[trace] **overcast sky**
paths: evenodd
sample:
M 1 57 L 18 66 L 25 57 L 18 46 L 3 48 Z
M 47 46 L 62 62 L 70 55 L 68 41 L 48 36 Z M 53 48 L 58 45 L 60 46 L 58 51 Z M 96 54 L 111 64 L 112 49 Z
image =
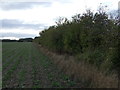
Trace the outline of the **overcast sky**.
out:
M 40 0 L 36 2 L 27 2 L 29 1 L 19 2 L 12 1 L 10 0 L 9 2 L 6 0 L 1 0 L 0 5 L 0 26 L 1 24 L 0 31 L 0 39 L 3 38 L 16 39 L 29 37 L 33 37 L 38 36 L 40 31 L 43 30 L 49 26 L 54 25 L 55 25 L 55 21 L 60 17 L 66 17 L 69 19 L 74 15 L 76 14 L 85 12 L 86 9 L 91 9 L 92 11 L 96 11 L 101 2 L 103 6 L 104 5 L 107 5 L 109 10 L 117 10 L 118 8 L 118 1 L 120 0 Z

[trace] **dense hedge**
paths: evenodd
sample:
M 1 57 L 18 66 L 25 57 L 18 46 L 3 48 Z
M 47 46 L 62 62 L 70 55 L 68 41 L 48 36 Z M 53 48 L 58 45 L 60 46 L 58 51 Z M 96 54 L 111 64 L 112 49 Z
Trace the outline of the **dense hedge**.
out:
M 117 40 L 119 36 L 118 35 L 118 28 L 119 24 L 118 23 L 118 19 L 113 19 L 109 18 L 107 14 L 105 12 L 101 11 L 97 12 L 94 14 L 89 10 L 87 10 L 87 12 L 83 14 L 82 15 L 78 14 L 72 17 L 72 20 L 68 20 L 67 18 L 60 18 L 56 26 L 52 26 L 45 30 L 43 30 L 40 34 L 39 40 L 37 40 L 41 45 L 49 49 L 50 50 L 60 53 L 66 53 L 74 55 L 80 60 L 83 60 L 92 64 L 94 64 L 99 67 L 100 66 L 110 70 L 113 65 L 113 61 L 115 56 L 114 53 L 118 47 L 117 42 L 119 40 Z M 116 60 L 118 64 L 119 62 L 120 64 L 120 60 Z

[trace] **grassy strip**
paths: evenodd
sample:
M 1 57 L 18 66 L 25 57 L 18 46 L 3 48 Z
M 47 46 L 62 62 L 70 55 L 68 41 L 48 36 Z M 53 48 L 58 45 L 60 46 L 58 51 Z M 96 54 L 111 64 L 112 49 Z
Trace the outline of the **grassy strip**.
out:
M 103 74 L 105 73 L 101 71 L 96 69 L 96 67 L 91 65 L 91 64 L 79 61 L 77 61 L 74 57 L 70 56 L 67 56 L 67 59 L 66 56 L 67 55 L 61 55 L 48 51 L 48 50 L 41 47 L 39 47 L 42 52 L 51 58 L 51 59 L 54 63 L 55 64 L 57 65 L 59 69 L 71 78 L 76 81 L 76 79 L 78 83 L 81 83 L 81 87 L 88 87 L 97 88 L 95 87 L 100 88 L 115 88 L 117 87 L 117 83 L 118 81 L 116 77 L 116 74 L 109 75 Z
M 32 76 L 33 74 L 33 84 L 32 88 L 41 88 L 42 86 L 41 85 L 41 81 L 40 80 L 36 80 L 37 69 L 36 64 L 37 64 L 36 61 L 36 49 L 35 51 L 34 47 L 32 47 L 33 52 L 32 53 L 32 65 L 33 69 L 32 74 L 33 72 Z
M 51 87 L 57 87 L 61 88 L 68 87 L 75 87 L 77 83 L 74 81 L 70 79 L 70 77 L 65 74 L 64 74 L 60 72 L 59 74 L 59 69 L 57 67 L 52 61 L 51 59 L 50 59 L 40 51 L 39 52 L 36 48 L 36 56 L 39 56 L 41 64 L 41 65 L 47 73 L 47 76 L 48 78 L 51 82 Z M 66 85 L 63 85 L 64 84 Z

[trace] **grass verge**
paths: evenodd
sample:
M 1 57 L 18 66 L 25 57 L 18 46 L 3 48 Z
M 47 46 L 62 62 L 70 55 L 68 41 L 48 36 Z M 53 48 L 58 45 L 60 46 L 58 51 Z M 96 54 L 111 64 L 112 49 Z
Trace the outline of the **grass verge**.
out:
M 115 73 L 108 75 L 107 73 L 107 75 L 104 73 L 105 71 L 106 70 L 102 71 L 99 69 L 99 70 L 94 66 L 91 65 L 91 64 L 83 62 L 82 60 L 80 61 L 76 60 L 75 57 L 67 55 L 61 55 L 51 52 L 44 48 L 40 46 L 38 46 L 39 49 L 50 58 L 51 58 L 51 61 L 52 59 L 54 63 L 59 67 L 62 72 L 66 73 L 66 75 L 67 75 L 74 80 L 83 84 L 82 87 L 95 88 L 117 88 L 117 82 L 118 84 L 117 76 Z M 71 84 L 73 84 L 72 81 Z

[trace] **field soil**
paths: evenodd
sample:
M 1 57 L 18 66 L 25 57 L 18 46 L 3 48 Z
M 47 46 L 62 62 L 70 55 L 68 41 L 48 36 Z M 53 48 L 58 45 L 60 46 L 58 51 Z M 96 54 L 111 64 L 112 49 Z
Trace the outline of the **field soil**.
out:
M 3 62 L 2 69 L 2 88 L 64 88 L 75 87 L 79 88 L 81 87 L 80 83 L 77 82 L 73 80 L 68 76 L 60 71 L 58 66 L 54 64 L 53 63 L 51 59 L 50 59 L 46 56 L 36 47 L 35 47 L 34 43 L 28 42 L 4 42 L 3 45 L 2 58 L 3 56 L 2 64 Z

